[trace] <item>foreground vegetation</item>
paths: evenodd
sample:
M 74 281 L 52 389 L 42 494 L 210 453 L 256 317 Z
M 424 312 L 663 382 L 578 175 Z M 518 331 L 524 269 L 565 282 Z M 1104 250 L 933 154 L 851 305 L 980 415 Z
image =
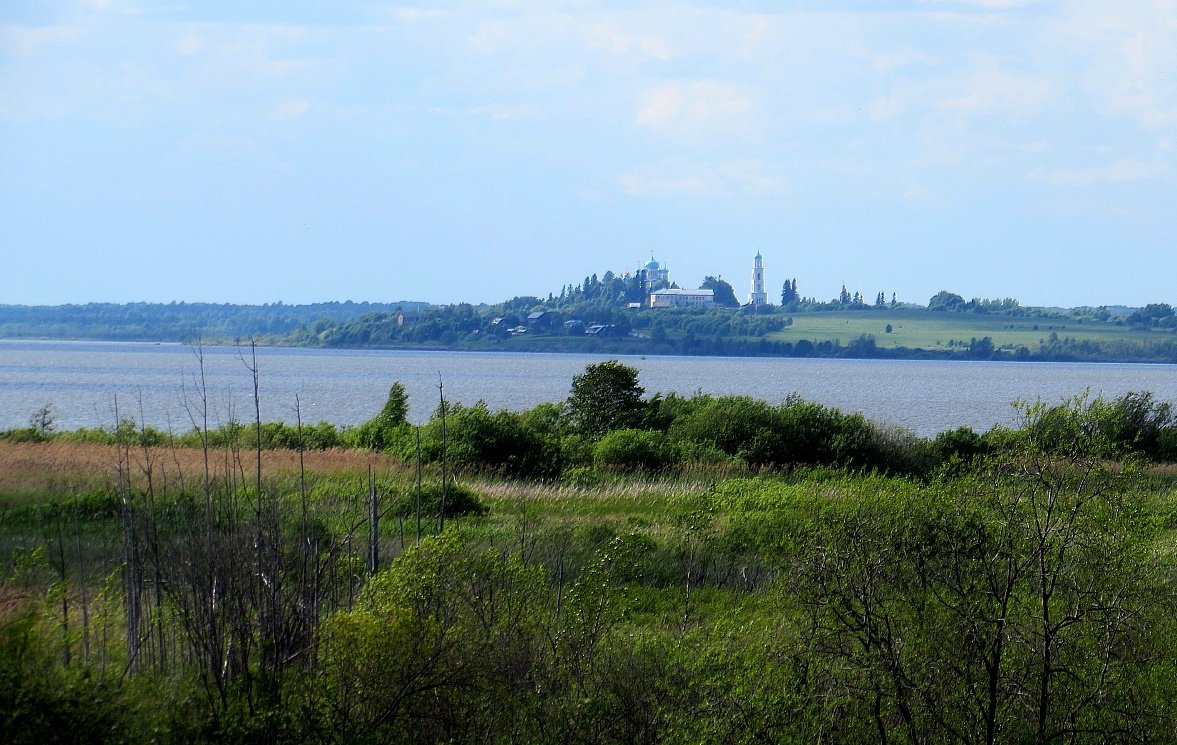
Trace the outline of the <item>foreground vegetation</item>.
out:
M 633 742 L 1151 742 L 1177 739 L 1177 633 L 1174 540 L 1177 506 L 1171 473 L 1177 427 L 1170 407 L 1146 394 L 1025 407 L 1021 427 L 982 433 L 960 430 L 925 440 L 797 399 L 774 405 L 740 397 L 645 398 L 632 368 L 604 362 L 576 377 L 568 401 L 517 413 L 443 404 L 423 428 L 408 425 L 403 388 L 394 385 L 383 411 L 354 431 L 252 424 L 173 437 L 128 422 L 113 432 L 54 433 L 46 416 L 0 438 L 0 719 L 0 730 L 12 741 Z

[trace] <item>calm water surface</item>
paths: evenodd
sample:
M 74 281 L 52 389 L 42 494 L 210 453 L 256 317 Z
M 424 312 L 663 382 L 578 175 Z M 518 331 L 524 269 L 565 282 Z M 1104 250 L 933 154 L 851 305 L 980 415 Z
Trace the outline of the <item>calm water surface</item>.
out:
M 614 358 L 640 369 L 640 380 L 649 395 L 657 392 L 745 394 L 776 403 L 795 392 L 808 399 L 927 435 L 964 425 L 978 430 L 1016 422 L 1015 400 L 1057 402 L 1085 391 L 1112 398 L 1129 391 L 1151 391 L 1163 400 L 1177 401 L 1177 365 L 913 361 L 623 356 Z M 297 405 L 305 422 L 328 421 L 338 425 L 355 425 L 378 414 L 392 382 L 400 380 L 409 391 L 412 420 L 425 421 L 437 403 L 439 375 L 447 398 L 469 404 L 482 399 L 493 409 L 519 410 L 567 397 L 572 377 L 588 365 L 611 357 L 584 355 L 257 348 L 263 420 L 295 421 Z M 120 415 L 177 431 L 191 428 L 200 367 L 196 352 L 185 345 L 118 343 L 0 341 L 0 429 L 25 426 L 31 414 L 45 404 L 52 405 L 60 430 L 114 424 L 116 401 Z M 232 347 L 207 347 L 203 349 L 205 381 L 216 426 L 232 417 L 245 421 L 253 420 L 252 379 L 240 350 Z

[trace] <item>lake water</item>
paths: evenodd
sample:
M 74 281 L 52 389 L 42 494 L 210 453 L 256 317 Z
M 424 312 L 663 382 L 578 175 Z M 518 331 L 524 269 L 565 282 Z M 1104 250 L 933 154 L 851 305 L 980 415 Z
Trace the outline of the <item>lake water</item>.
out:
M 1015 400 L 1056 402 L 1086 392 L 1111 398 L 1129 391 L 1151 391 L 1162 400 L 1177 401 L 1177 365 L 1157 365 L 686 357 L 667 356 L 627 357 L 612 357 L 640 369 L 640 381 L 649 395 L 658 392 L 743 394 L 778 403 L 791 393 L 849 412 L 860 412 L 876 422 L 901 426 L 925 436 L 964 425 L 983 432 L 996 424 L 1016 424 Z M 257 348 L 263 420 L 295 421 L 296 401 L 304 422 L 328 421 L 338 425 L 355 425 L 379 413 L 391 384 L 399 379 L 409 391 L 412 420 L 423 423 L 437 404 L 439 376 L 447 399 L 470 404 L 482 399 L 493 409 L 519 410 L 567 397 L 573 375 L 610 356 L 412 351 Z M 194 349 L 180 345 L 116 343 L 0 341 L 0 429 L 26 426 L 32 413 L 47 403 L 53 408 L 59 430 L 114 424 L 116 400 L 120 417 L 129 416 L 160 428 L 181 431 L 191 427 L 199 363 Z M 253 419 L 252 378 L 237 347 L 207 347 L 203 349 L 205 376 L 215 425 L 234 417 L 245 422 Z

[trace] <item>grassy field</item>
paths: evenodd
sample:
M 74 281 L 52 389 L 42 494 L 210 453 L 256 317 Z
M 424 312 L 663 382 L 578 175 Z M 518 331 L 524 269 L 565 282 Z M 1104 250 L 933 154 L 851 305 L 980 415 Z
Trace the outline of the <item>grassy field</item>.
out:
M 366 524 L 370 477 L 386 504 L 414 489 L 416 470 L 388 456 L 354 449 L 306 453 L 304 475 L 294 451 L 262 453 L 266 499 L 255 500 L 252 452 L 211 451 L 213 502 L 203 493 L 204 455 L 200 450 L 0 441 L 0 728 L 5 742 L 47 743 L 60 730 L 78 741 L 565 742 L 920 742 L 981 741 L 984 732 L 1001 732 L 994 741 L 1062 741 L 1076 718 L 1093 733 L 1074 742 L 1173 741 L 1177 734 L 1173 604 L 1173 526 L 1177 524 L 1172 471 L 1074 470 L 1036 482 L 1024 468 L 992 481 L 949 477 L 927 481 L 825 470 L 781 473 L 698 468 L 643 475 L 577 468 L 577 478 L 540 482 L 467 474 L 457 479 L 483 506 L 439 525 L 429 516 L 419 543 L 413 518 L 386 512 L 373 539 Z M 1038 610 L 1045 603 L 1063 619 L 1051 648 L 1068 666 L 1040 674 Z M 990 586 L 1002 561 L 1019 569 L 1013 579 Z M 1033 562 L 1045 540 L 1060 568 Z M 975 691 L 991 696 L 996 705 L 977 714 Z M 1044 679 L 1052 696 L 1045 702 L 1028 696 Z M 996 613 L 995 591 L 1004 592 L 1010 613 Z M 979 659 L 999 672 L 989 689 Z M 369 540 L 381 571 L 369 577 Z M 999 657 L 986 657 L 995 639 L 1002 643 Z M 1056 507 L 1074 521 L 1056 526 Z
M 1123 340 L 1136 342 L 1174 338 L 1171 332 L 1149 331 L 1106 323 L 1061 319 L 1027 318 L 970 314 L 929 313 L 924 311 L 888 311 L 807 312 L 793 316 L 793 324 L 786 330 L 768 335 L 769 340 L 793 342 L 804 338 L 813 342 L 839 341 L 843 346 L 864 335 L 874 336 L 877 346 L 885 348 L 905 347 L 909 348 L 944 349 L 967 343 L 972 339 L 991 338 L 995 347 L 1010 349 L 1024 346 L 1033 351 L 1054 334 L 1061 338 L 1072 337 L 1078 340 Z M 885 332 L 888 324 L 893 328 L 891 333 Z

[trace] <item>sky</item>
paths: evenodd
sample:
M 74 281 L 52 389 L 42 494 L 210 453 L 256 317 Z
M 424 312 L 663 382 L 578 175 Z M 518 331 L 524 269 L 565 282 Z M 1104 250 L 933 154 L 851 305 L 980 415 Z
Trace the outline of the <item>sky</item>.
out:
M 747 297 L 754 254 L 762 253 L 770 299 L 792 278 L 801 295 L 828 301 L 842 289 L 922 304 L 940 290 L 1037 306 L 1177 304 L 1177 0 L 748 0 L 742 1 L 444 0 L 416 5 L 367 1 L 5 0 L 0 12 L 0 304 L 49 305 L 92 302 L 496 302 L 520 295 L 545 296 L 595 273 L 625 273 L 656 257 L 683 288 L 718 275 Z

